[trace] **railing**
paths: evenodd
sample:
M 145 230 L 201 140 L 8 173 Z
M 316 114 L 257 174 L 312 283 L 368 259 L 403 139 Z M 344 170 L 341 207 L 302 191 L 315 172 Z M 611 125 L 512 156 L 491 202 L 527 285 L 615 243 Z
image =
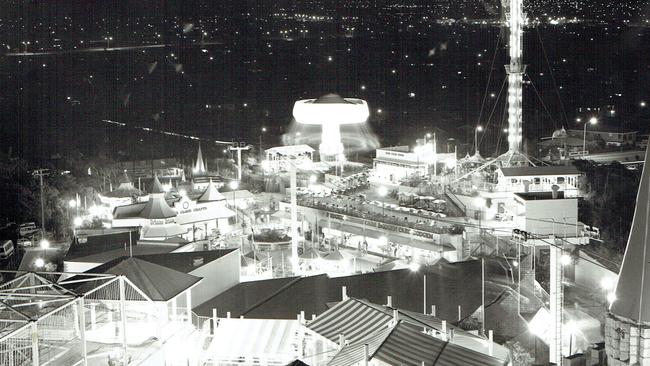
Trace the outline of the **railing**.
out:
M 298 205 L 330 212 L 341 215 L 338 217 L 346 216 L 346 221 L 352 218 L 365 219 L 367 225 L 372 225 L 371 222 L 376 222 L 375 227 L 387 229 L 410 234 L 410 230 L 415 230 L 414 235 L 421 236 L 427 238 L 433 238 L 432 234 L 450 234 L 450 228 L 453 223 L 429 217 L 424 217 L 414 213 L 404 212 L 394 213 L 418 217 L 420 222 L 402 220 L 392 216 L 388 216 L 388 213 L 393 213 L 393 211 L 387 208 L 384 210 L 389 212 L 385 215 L 368 211 L 352 209 L 352 210 L 337 206 L 324 204 L 318 201 L 313 201 L 309 199 L 302 198 L 298 200 Z M 420 223 L 425 222 L 433 223 L 433 225 L 425 223 Z
M 448 188 L 445 192 L 445 196 L 455 205 L 460 208 L 463 214 L 467 215 L 467 209 L 464 203 L 449 189 Z

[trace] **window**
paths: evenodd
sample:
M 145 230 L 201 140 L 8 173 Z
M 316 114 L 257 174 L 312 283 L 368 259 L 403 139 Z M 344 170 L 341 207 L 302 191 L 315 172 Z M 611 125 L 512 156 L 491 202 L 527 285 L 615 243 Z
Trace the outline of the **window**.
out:
M 537 178 L 534 178 L 534 184 L 539 185 L 541 181 L 539 177 L 535 177 Z
M 565 178 L 563 177 L 558 177 L 557 180 L 557 184 L 564 184 L 565 182 Z

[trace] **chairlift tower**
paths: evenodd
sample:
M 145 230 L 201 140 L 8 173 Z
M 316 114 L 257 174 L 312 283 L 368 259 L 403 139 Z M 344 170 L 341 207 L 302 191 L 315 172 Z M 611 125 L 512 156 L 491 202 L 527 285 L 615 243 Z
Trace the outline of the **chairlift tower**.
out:
M 250 150 L 251 146 L 250 145 L 246 145 L 243 141 L 239 143 L 235 143 L 228 147 L 229 152 L 230 151 L 237 151 L 237 155 L 238 161 L 237 159 L 238 169 L 238 180 L 241 181 L 242 177 L 242 160 L 241 156 L 242 150 Z

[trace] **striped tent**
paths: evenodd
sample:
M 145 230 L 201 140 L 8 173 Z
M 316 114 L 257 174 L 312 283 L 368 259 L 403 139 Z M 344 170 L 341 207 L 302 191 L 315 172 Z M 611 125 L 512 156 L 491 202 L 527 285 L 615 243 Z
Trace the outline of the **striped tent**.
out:
M 403 321 L 399 321 L 398 323 L 388 328 L 384 328 L 371 336 L 358 342 L 343 347 L 329 362 L 328 366 L 346 366 L 364 362 L 365 356 L 370 360 L 377 360 L 390 365 L 456 366 L 501 366 L 506 363 L 493 357 L 461 347 L 426 334 L 416 327 Z M 367 345 L 367 355 L 363 345 Z

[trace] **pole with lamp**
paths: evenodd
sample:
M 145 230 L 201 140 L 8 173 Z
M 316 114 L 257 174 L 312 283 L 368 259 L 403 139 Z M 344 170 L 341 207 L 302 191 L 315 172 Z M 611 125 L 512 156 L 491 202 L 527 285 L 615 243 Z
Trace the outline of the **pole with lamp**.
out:
M 267 130 L 267 128 L 263 126 L 261 129 L 261 132 L 259 136 L 259 142 L 260 156 L 263 152 L 262 147 L 262 139 L 263 135 Z
M 586 134 L 587 126 L 588 124 L 595 125 L 598 123 L 598 119 L 595 117 L 591 117 L 588 121 L 584 123 L 583 136 L 583 154 L 586 154 Z
M 233 197 L 233 206 L 235 210 L 236 216 L 236 224 L 238 224 L 239 223 L 238 218 L 238 213 L 236 201 L 236 190 L 237 190 L 239 186 L 239 182 L 235 180 L 231 181 L 230 180 L 229 187 L 232 191 Z

